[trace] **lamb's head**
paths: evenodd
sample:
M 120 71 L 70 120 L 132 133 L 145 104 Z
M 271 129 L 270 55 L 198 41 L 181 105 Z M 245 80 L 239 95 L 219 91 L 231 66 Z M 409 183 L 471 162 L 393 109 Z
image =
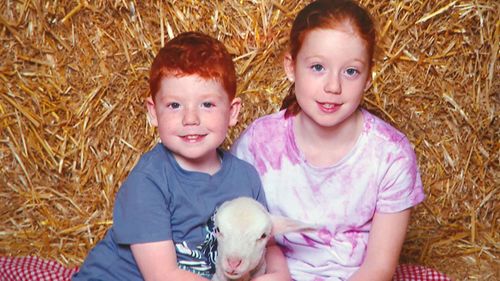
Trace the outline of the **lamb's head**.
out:
M 281 217 L 272 216 L 267 211 L 259 202 L 251 198 L 245 197 L 240 197 L 224 203 L 219 208 L 215 216 L 215 233 L 218 242 L 217 275 L 223 274 L 226 279 L 240 279 L 253 275 L 257 270 L 260 275 L 265 269 L 265 263 L 264 256 L 267 242 L 272 235 L 286 232 L 312 229 L 311 225 L 306 224 L 293 220 Z
M 241 197 L 230 201 L 226 202 L 220 206 L 215 216 L 215 233 L 218 243 L 218 252 L 217 265 L 229 279 L 237 279 L 248 273 L 259 265 L 263 257 L 266 245 L 270 237 L 272 229 L 272 222 L 270 216 L 262 205 L 253 199 L 245 197 Z

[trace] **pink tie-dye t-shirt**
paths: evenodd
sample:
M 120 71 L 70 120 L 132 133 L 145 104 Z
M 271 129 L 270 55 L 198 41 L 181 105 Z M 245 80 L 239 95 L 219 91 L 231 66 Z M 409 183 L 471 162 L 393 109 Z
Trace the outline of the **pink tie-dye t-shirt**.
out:
M 424 198 L 421 180 L 412 146 L 403 134 L 366 110 L 362 110 L 364 121 L 364 128 L 354 148 L 338 163 L 331 167 L 321 168 L 310 166 L 297 146 L 293 131 L 293 117 L 285 119 L 283 111 L 260 118 L 249 126 L 232 147 L 232 152 L 255 166 L 260 174 L 269 207 L 271 213 L 285 216 L 318 225 L 318 231 L 295 233 L 276 236 L 276 240 L 284 250 L 293 279 L 301 281 L 345 280 L 359 268 L 365 256 L 373 216 L 375 212 L 392 213 L 404 210 L 420 203 Z

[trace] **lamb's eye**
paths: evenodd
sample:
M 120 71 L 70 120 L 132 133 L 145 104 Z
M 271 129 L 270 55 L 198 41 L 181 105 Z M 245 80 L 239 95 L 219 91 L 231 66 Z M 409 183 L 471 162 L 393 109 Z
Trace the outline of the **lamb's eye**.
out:
M 266 232 L 265 234 L 264 232 L 259 239 L 260 240 L 262 240 L 266 238 L 267 236 Z
M 215 227 L 214 230 L 214 234 L 219 238 L 223 237 L 223 235 L 219 228 L 217 227 Z

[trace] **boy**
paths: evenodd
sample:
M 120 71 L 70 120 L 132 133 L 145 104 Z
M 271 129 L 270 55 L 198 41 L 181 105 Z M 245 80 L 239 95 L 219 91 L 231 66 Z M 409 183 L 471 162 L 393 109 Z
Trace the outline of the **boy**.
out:
M 265 198 L 258 175 L 251 165 L 218 148 L 225 139 L 228 127 L 236 124 L 241 104 L 240 99 L 235 97 L 236 89 L 236 75 L 231 57 L 221 42 L 202 33 L 189 32 L 181 34 L 167 43 L 159 52 L 152 64 L 149 81 L 151 94 L 146 103 L 151 124 L 157 127 L 161 141 L 150 151 L 143 155 L 117 193 L 114 210 L 114 224 L 105 236 L 89 254 L 79 272 L 73 276 L 73 280 L 204 280 L 214 274 L 215 240 L 212 233 L 213 222 L 211 218 L 216 208 L 225 201 L 241 196 L 253 197 L 265 205 Z M 277 246 L 271 245 L 267 255 L 269 275 L 263 275 L 262 280 L 267 278 L 290 279 L 285 259 Z

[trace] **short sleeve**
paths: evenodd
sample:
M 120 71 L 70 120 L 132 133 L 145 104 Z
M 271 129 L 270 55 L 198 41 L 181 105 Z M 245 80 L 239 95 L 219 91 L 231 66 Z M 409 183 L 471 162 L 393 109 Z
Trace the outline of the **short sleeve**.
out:
M 405 210 L 418 204 L 424 200 L 425 196 L 423 190 L 420 174 L 417 164 L 416 157 L 411 145 L 407 139 L 403 138 L 399 143 L 398 148 L 390 152 L 387 158 L 387 169 L 383 175 L 379 191 L 376 211 L 383 213 L 393 213 Z
M 234 142 L 231 148 L 231 153 L 238 157 L 239 158 L 253 165 L 255 165 L 255 160 L 250 148 L 251 138 L 252 140 L 253 128 L 251 124 L 244 132 L 240 134 L 239 138 Z
M 261 180 L 259 175 L 253 166 L 252 165 L 250 174 L 253 190 L 254 188 L 254 198 L 262 204 L 268 209 L 267 203 L 264 190 L 262 186 Z
M 152 242 L 168 240 L 172 239 L 170 220 L 171 215 L 168 207 L 169 197 L 147 174 L 139 172 L 132 172 L 121 187 L 115 200 L 113 229 L 114 229 L 115 240 L 120 244 L 128 244 Z
M 233 144 L 231 148 L 231 153 L 240 159 L 250 164 L 249 175 L 250 179 L 248 180 L 252 183 L 252 187 L 254 191 L 254 198 L 262 204 L 267 208 L 267 203 L 260 176 L 257 171 L 255 167 L 255 160 L 250 148 L 250 143 L 252 138 L 253 128 L 251 124 L 239 137 Z

